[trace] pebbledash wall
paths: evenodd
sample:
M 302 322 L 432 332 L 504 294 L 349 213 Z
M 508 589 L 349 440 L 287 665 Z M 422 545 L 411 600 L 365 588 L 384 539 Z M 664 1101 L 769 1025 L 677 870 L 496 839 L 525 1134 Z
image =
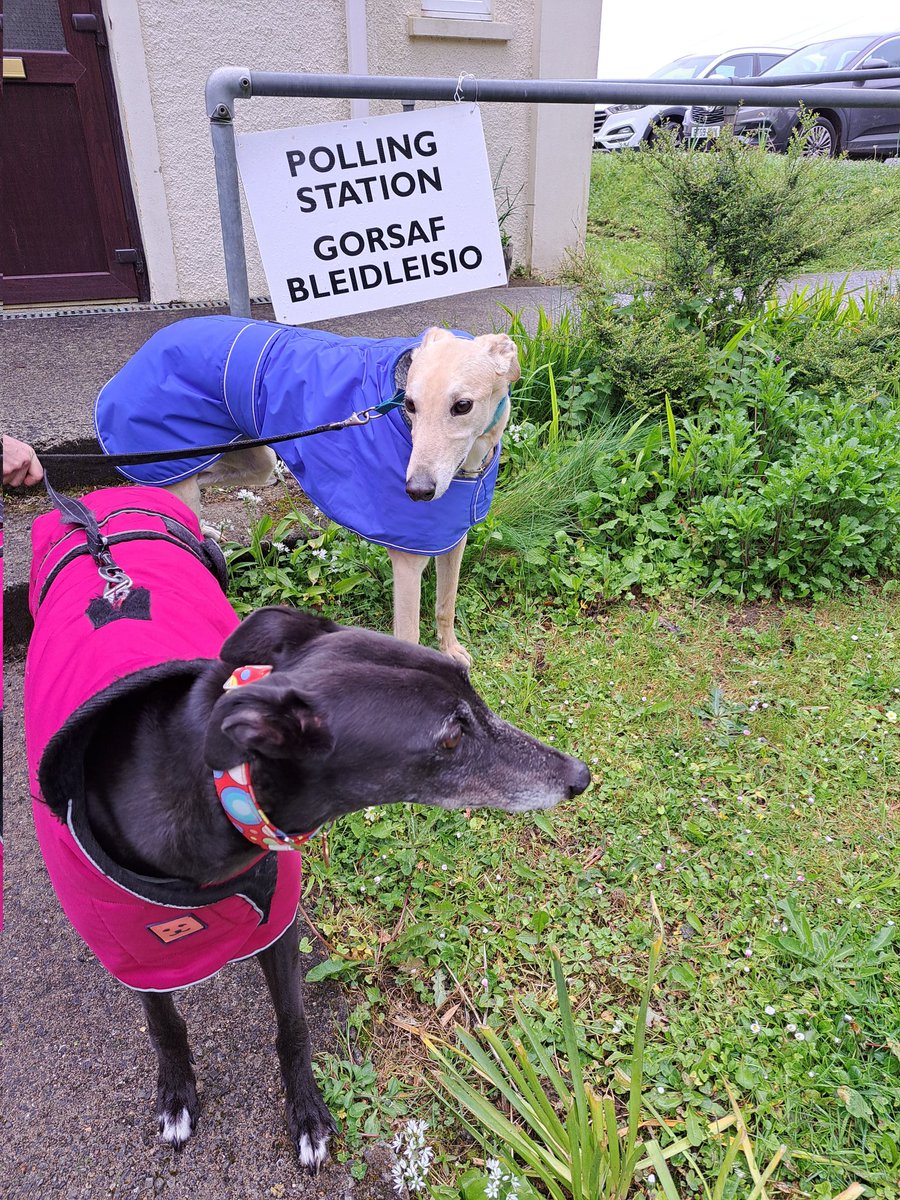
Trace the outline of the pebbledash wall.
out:
M 121 118 L 154 302 L 220 300 L 227 295 L 204 88 L 208 74 L 219 65 L 309 72 L 487 78 L 596 78 L 601 0 L 197 0 L 186 6 L 167 0 L 103 0 Z M 484 104 L 482 112 L 492 172 L 502 192 L 518 198 L 503 230 L 511 235 L 514 261 L 535 274 L 552 278 L 568 255 L 583 246 L 590 173 L 593 112 L 589 105 Z M 236 132 L 338 120 L 399 110 L 399 103 L 338 100 L 285 100 L 261 97 L 236 102 Z M 244 214 L 251 296 L 268 292 L 246 208 Z M 488 19 L 445 15 L 453 7 L 487 10 Z

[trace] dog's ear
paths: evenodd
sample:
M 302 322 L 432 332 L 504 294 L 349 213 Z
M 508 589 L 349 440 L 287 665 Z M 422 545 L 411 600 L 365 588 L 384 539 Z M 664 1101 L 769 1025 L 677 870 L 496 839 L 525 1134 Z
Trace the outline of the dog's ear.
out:
M 204 753 L 207 764 L 214 769 L 227 769 L 247 760 L 252 753 L 267 758 L 286 759 L 305 753 L 328 751 L 332 745 L 332 738 L 322 718 L 293 687 L 253 684 L 229 690 L 215 704 L 209 719 Z
M 310 613 L 284 606 L 259 609 L 247 616 L 234 633 L 229 636 L 220 650 L 220 658 L 229 665 L 237 667 L 248 664 L 272 665 L 276 667 L 291 657 L 302 647 L 317 637 L 338 631 L 341 627 L 333 622 Z
M 506 334 L 497 334 L 493 335 L 483 335 L 476 340 L 484 347 L 498 374 L 506 376 L 509 383 L 515 383 L 520 377 L 520 369 L 515 342 Z
M 456 336 L 448 329 L 436 327 L 430 327 L 425 333 L 420 344 L 411 352 L 414 359 L 420 351 L 440 340 L 452 339 Z

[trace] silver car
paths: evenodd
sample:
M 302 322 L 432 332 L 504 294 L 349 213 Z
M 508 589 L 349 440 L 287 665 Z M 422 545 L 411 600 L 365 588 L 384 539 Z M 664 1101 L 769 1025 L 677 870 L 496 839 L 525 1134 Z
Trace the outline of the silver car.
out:
M 594 149 L 610 150 L 639 147 L 643 143 L 650 142 L 659 129 L 668 129 L 680 137 L 687 108 L 682 105 L 654 105 L 624 104 L 596 106 L 594 127 Z M 652 73 L 648 79 L 680 81 L 713 77 L 740 78 L 761 74 L 791 53 L 791 49 L 775 47 L 749 47 L 737 49 L 717 55 L 692 55 L 679 58 Z

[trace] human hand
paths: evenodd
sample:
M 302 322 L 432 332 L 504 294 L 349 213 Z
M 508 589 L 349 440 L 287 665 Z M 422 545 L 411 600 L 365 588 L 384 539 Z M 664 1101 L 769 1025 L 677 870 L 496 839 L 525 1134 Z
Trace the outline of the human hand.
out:
M 30 445 L 15 438 L 3 435 L 3 484 L 12 486 L 33 485 L 39 482 L 43 477 L 44 472 L 36 453 Z

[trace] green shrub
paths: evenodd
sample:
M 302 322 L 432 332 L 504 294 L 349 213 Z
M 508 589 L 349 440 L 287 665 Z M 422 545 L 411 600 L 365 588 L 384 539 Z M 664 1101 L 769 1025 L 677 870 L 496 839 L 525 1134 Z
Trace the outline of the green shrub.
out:
M 651 279 L 663 260 L 661 238 L 667 218 L 662 206 L 662 188 L 656 172 L 649 169 L 646 152 L 625 150 L 614 154 L 594 154 L 588 212 L 585 260 L 573 261 L 568 272 L 578 282 L 586 272 L 602 279 L 611 290 L 634 292 L 636 279 Z M 833 226 L 835 214 L 843 227 L 841 236 L 821 248 L 815 258 L 804 263 L 804 271 L 843 272 L 859 270 L 882 270 L 900 266 L 900 172 L 879 160 L 818 159 L 815 199 L 820 219 Z M 758 155 L 759 171 L 780 172 L 784 166 L 779 154 Z
M 585 334 L 593 342 L 606 386 L 606 396 L 615 405 L 627 405 L 642 411 L 661 410 L 665 396 L 670 396 L 679 408 L 693 408 L 703 395 L 712 371 L 705 334 L 699 323 L 686 319 L 683 314 L 666 310 L 655 299 L 639 297 L 623 307 L 613 304 L 587 282 L 582 291 L 583 304 L 582 323 Z
M 712 152 L 686 152 L 671 140 L 658 140 L 648 155 L 648 168 L 656 178 L 666 218 L 660 232 L 664 262 L 652 286 L 660 303 L 676 310 L 688 303 L 699 302 L 703 327 L 720 340 L 734 322 L 757 312 L 776 289 L 777 283 L 814 259 L 828 245 L 840 239 L 848 219 L 836 208 L 824 213 L 820 201 L 822 178 L 830 170 L 827 160 L 805 157 L 802 127 L 784 155 L 769 156 L 735 138 L 727 127 Z
M 772 351 L 792 370 L 795 385 L 815 390 L 821 394 L 864 395 L 886 394 L 900 400 L 900 293 L 869 289 L 858 295 L 849 294 L 845 283 L 832 287 L 796 290 L 781 304 L 770 302 L 763 311 L 740 327 L 730 343 L 734 346 L 752 344 Z
M 586 262 L 582 267 L 581 332 L 587 337 L 609 402 L 659 412 L 667 395 L 676 413 L 697 411 L 716 366 L 709 352 L 742 336 L 784 355 L 794 369 L 798 385 L 842 391 L 883 391 L 896 395 L 900 389 L 900 301 L 873 297 L 854 304 L 841 287 L 814 293 L 780 311 L 774 298 L 777 285 L 841 240 L 860 219 L 856 207 L 822 203 L 834 169 L 829 160 L 804 158 L 802 139 L 796 138 L 785 155 L 771 155 L 739 142 L 727 130 L 713 151 L 685 150 L 663 137 L 638 157 L 662 217 L 650 220 L 644 233 L 656 246 L 655 267 L 634 283 L 635 298 L 623 306 L 596 265 Z M 872 189 L 870 219 L 897 211 L 897 189 Z
M 541 586 L 564 604 L 579 607 L 611 599 L 636 586 L 652 593 L 670 589 L 722 594 L 748 599 L 772 596 L 819 598 L 900 567 L 900 406 L 888 399 L 830 398 L 795 387 L 791 371 L 773 355 L 749 349 L 731 354 L 710 388 L 712 398 L 696 416 L 677 418 L 668 404 L 666 435 L 658 425 L 630 430 L 629 442 L 594 461 L 589 485 L 571 493 L 553 528 L 535 524 L 538 537 L 520 551 L 519 569 L 541 568 Z M 533 470 L 543 485 L 535 488 L 535 509 L 542 495 L 554 494 L 539 462 L 523 463 L 510 488 L 523 493 Z M 472 537 L 486 551 L 505 548 L 496 528 L 480 528 Z M 519 512 L 518 528 L 527 529 L 525 513 Z

